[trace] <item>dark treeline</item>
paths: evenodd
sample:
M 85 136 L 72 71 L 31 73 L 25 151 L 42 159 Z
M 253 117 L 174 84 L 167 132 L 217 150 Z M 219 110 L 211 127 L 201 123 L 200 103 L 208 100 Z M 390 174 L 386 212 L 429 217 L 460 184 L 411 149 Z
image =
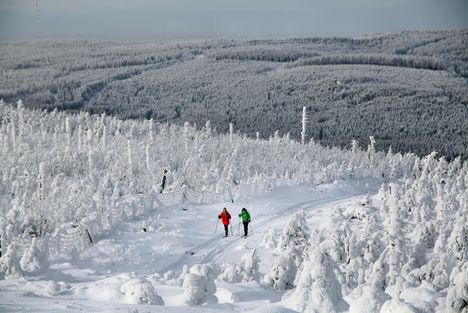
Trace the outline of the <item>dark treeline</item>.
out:
M 81 110 L 116 115 L 122 118 L 152 118 L 157 121 L 203 125 L 208 119 L 217 132 L 227 132 L 232 122 L 236 132 L 267 138 L 277 131 L 298 139 L 301 131 L 300 119 L 303 105 L 307 107 L 310 122 L 307 137 L 328 145 L 347 146 L 354 138 L 366 147 L 369 136 L 375 136 L 378 149 L 417 153 L 422 156 L 436 150 L 450 159 L 458 155 L 468 159 L 468 50 L 468 30 L 451 31 L 405 32 L 378 34 L 361 38 L 295 38 L 279 40 L 219 40 L 172 43 L 136 43 L 81 41 L 4 42 L 0 44 L 0 98 L 12 103 L 22 98 L 26 106 L 44 109 Z

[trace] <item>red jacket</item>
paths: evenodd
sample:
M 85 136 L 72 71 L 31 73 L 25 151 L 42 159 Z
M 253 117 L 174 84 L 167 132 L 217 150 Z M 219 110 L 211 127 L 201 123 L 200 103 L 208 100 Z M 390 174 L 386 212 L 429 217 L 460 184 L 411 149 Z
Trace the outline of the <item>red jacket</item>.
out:
M 225 225 L 229 225 L 229 219 L 231 219 L 231 216 L 228 211 L 226 211 L 226 215 L 223 210 L 217 217 L 221 219 L 223 224 Z

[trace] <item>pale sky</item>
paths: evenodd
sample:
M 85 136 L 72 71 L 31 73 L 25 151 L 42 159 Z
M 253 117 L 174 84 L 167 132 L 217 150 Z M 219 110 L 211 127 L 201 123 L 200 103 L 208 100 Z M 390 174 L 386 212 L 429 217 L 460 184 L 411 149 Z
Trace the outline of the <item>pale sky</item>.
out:
M 234 0 L 228 1 L 218 0 L 0 0 L 0 40 L 49 39 L 93 39 L 116 40 L 145 40 L 211 38 L 276 38 L 296 36 L 333 36 L 356 35 L 403 30 L 430 30 L 462 28 L 468 28 L 468 0 Z M 36 14 L 36 2 L 39 2 L 39 15 Z

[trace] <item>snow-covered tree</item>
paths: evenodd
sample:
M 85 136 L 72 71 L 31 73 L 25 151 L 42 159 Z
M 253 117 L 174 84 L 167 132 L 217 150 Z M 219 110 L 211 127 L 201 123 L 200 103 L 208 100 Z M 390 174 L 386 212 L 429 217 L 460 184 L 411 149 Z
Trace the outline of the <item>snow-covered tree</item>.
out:
M 214 264 L 196 264 L 191 267 L 188 274 L 184 277 L 184 281 L 182 286 L 184 289 L 184 295 L 186 303 L 191 306 L 196 305 L 218 303 L 218 299 L 215 295 L 216 291 L 216 285 L 214 281 L 217 276 L 218 270 Z
M 293 214 L 288 223 L 284 228 L 280 239 L 278 243 L 277 249 L 280 255 L 275 261 L 270 272 L 266 275 L 265 279 L 274 289 L 281 290 L 291 289 L 295 287 L 294 282 L 297 273 L 303 262 L 305 256 L 306 250 L 310 243 L 310 231 L 306 221 L 306 216 L 303 210 Z
M 17 252 L 18 247 L 16 243 L 14 242 L 7 246 L 6 250 L 0 259 L 0 271 L 5 274 L 6 277 L 12 277 L 14 278 L 22 276 L 22 272 L 20 268 L 19 259 Z
M 446 304 L 447 312 L 452 313 L 467 313 L 468 311 L 468 262 L 465 262 L 462 266 L 455 271 L 452 275 L 451 281 L 446 300 Z
M 387 280 L 390 285 L 396 284 L 396 281 L 400 274 L 401 268 L 404 262 L 403 256 L 404 242 L 404 226 L 400 217 L 401 211 L 399 203 L 399 195 L 398 190 L 395 184 L 390 184 L 389 187 L 391 194 L 389 202 L 389 213 L 388 217 L 389 225 L 389 234 L 388 232 L 389 248 L 388 257 L 389 271 L 387 274 Z
M 326 312 L 335 313 L 349 310 L 349 305 L 343 298 L 340 281 L 339 283 L 337 276 L 340 272 L 338 267 L 331 257 L 327 253 L 320 251 L 320 248 L 315 248 L 311 254 L 310 258 L 305 261 L 298 277 L 295 290 L 286 301 L 291 304 L 293 308 L 303 312 Z
M 42 271 L 48 267 L 48 262 L 47 257 L 44 253 L 44 249 L 38 249 L 37 244 L 37 238 L 33 238 L 30 246 L 24 253 L 20 260 L 20 266 L 23 272 L 28 273 L 36 273 Z
M 233 263 L 229 263 L 231 264 L 224 264 L 221 268 L 223 269 L 222 270 L 218 277 L 220 280 L 231 283 L 238 283 L 242 281 L 242 270 L 241 266 Z
M 256 252 L 256 248 L 252 253 L 248 253 L 243 256 L 241 260 L 242 276 L 243 281 L 256 281 L 258 282 L 260 278 L 259 267 L 259 259 Z
M 466 219 L 456 221 L 453 229 L 448 240 L 448 249 L 456 258 L 460 264 L 468 260 L 468 227 L 466 223 L 468 219 L 464 218 Z
M 277 232 L 272 228 L 270 228 L 265 234 L 262 241 L 262 245 L 267 248 L 273 249 L 277 247 Z
M 390 296 L 384 291 L 385 287 L 385 275 L 382 275 L 382 272 L 376 272 L 369 283 L 360 286 L 353 292 L 353 296 L 357 299 L 351 302 L 349 309 L 349 313 L 369 313 L 380 312 L 382 306 L 386 301 L 390 299 Z
M 308 119 L 307 114 L 307 109 L 304 105 L 302 112 L 302 124 L 301 139 L 301 143 L 304 144 L 305 144 L 306 140 L 307 130 L 307 123 Z

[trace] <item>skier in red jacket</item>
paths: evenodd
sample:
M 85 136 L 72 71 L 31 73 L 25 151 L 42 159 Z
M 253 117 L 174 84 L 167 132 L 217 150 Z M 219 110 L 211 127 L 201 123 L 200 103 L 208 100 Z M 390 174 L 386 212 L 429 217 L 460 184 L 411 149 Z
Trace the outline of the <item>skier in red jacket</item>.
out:
M 222 219 L 221 220 L 224 226 L 225 230 L 225 237 L 229 236 L 228 235 L 228 227 L 230 222 L 231 216 L 229 212 L 228 212 L 226 208 L 223 208 L 223 211 L 218 215 L 218 219 Z

